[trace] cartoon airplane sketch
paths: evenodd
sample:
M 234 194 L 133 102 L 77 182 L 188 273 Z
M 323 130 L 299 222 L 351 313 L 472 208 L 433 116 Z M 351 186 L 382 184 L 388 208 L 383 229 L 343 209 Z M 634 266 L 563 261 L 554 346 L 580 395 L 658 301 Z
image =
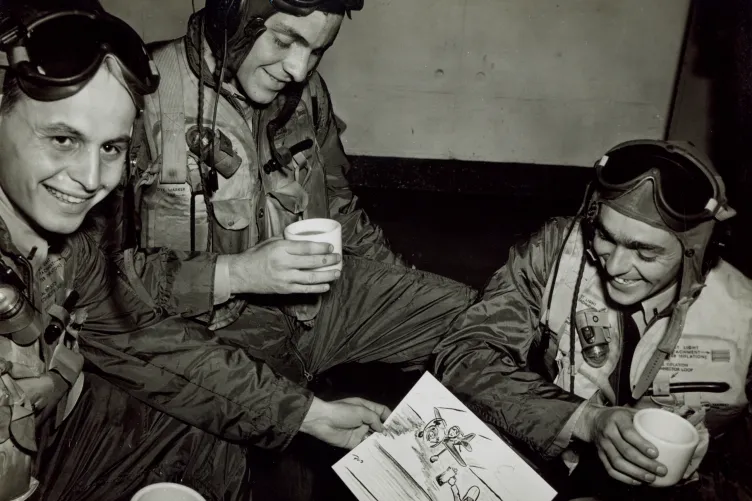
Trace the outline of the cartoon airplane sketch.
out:
M 441 416 L 438 408 L 434 407 L 435 418 L 430 421 L 420 430 L 416 434 L 418 438 L 424 438 L 429 444 L 432 449 L 441 446 L 445 447 L 429 458 L 431 463 L 435 463 L 438 459 L 440 455 L 447 451 L 451 454 L 458 463 L 464 467 L 467 465 L 461 454 L 463 448 L 469 452 L 473 451 L 470 442 L 477 436 L 473 433 L 463 435 L 459 426 L 452 426 L 447 429 L 448 424 Z

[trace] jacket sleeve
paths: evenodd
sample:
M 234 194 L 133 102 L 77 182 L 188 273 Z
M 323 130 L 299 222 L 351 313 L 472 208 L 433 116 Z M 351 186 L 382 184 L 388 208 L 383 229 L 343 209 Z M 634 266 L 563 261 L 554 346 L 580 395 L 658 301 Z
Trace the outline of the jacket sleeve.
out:
M 449 335 L 437 346 L 435 372 L 442 382 L 482 419 L 547 459 L 557 456 L 563 450 L 556 442 L 556 438 L 583 400 L 566 392 L 554 384 L 551 379 L 532 367 L 541 365 L 544 351 L 539 319 L 547 278 L 551 272 L 571 220 L 557 219 L 548 222 L 539 232 L 510 250 L 508 262 L 492 276 L 479 301 L 458 318 Z
M 122 265 L 131 286 L 141 299 L 148 302 L 148 297 L 159 307 L 164 309 L 168 314 L 177 314 L 192 317 L 212 312 L 215 304 L 215 278 L 217 257 L 216 253 L 182 251 L 165 248 L 132 248 L 110 256 L 116 261 L 122 260 Z
M 316 102 L 317 139 L 323 159 L 326 176 L 329 211 L 330 217 L 339 221 L 342 226 L 343 249 L 351 254 L 387 263 L 405 265 L 402 257 L 391 250 L 382 229 L 370 221 L 364 210 L 359 207 L 358 198 L 352 193 L 346 176 L 350 168 L 350 164 L 344 152 L 329 92 L 323 79 L 317 72 L 313 74 L 310 85 Z
M 209 330 L 179 316 L 168 316 L 159 308 L 153 308 L 141 301 L 132 290 L 118 264 L 109 262 L 91 239 L 81 238 L 75 248 L 74 263 L 76 270 L 75 289 L 82 295 L 77 307 L 87 309 L 88 317 L 80 336 L 80 345 L 90 369 L 100 372 L 111 382 L 154 408 L 206 431 L 230 440 L 246 442 L 264 448 L 281 448 L 286 446 L 299 429 L 313 399 L 309 391 L 275 373 L 264 362 L 249 357 L 244 351 L 221 343 Z

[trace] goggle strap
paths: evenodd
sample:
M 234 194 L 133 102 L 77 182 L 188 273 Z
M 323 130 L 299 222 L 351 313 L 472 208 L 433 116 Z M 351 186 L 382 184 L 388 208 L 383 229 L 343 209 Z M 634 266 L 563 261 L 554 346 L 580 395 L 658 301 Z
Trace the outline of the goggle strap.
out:
M 714 198 L 710 198 L 712 199 L 709 199 L 704 209 L 711 213 L 715 214 L 717 209 L 718 209 L 719 204 L 717 200 Z
M 720 222 L 725 221 L 737 215 L 737 211 L 727 205 L 721 207 L 716 211 L 714 216 L 716 220 Z
M 724 221 L 734 217 L 737 213 L 734 209 L 728 206 L 727 204 L 721 205 L 717 199 L 711 197 L 705 207 L 705 210 L 712 214 L 714 218 L 718 221 Z

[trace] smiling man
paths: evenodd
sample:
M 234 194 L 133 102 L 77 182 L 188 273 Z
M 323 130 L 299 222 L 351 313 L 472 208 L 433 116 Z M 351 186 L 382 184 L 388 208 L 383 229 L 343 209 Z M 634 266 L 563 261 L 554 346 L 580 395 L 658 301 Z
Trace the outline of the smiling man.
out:
M 407 267 L 401 257 L 392 252 L 380 228 L 370 222 L 358 205 L 345 176 L 349 166 L 341 141 L 329 94 L 316 68 L 326 50 L 334 43 L 345 15 L 363 7 L 363 0 L 208 0 L 204 9 L 191 16 L 186 37 L 156 44 L 152 53 L 163 81 L 155 95 L 147 96 L 141 140 L 135 140 L 132 174 L 121 205 L 124 223 L 113 240 L 115 249 L 133 246 L 155 252 L 140 262 L 127 250 L 125 259 L 132 281 L 155 284 L 164 271 L 156 248 L 210 252 L 217 257 L 209 260 L 192 255 L 170 267 L 178 272 L 170 287 L 178 297 L 179 312 L 207 325 L 221 335 L 278 360 L 280 370 L 307 385 L 320 372 L 355 358 L 385 361 L 427 360 L 442 331 L 476 294 L 466 286 Z M 281 239 L 286 225 L 309 218 L 332 218 L 341 224 L 344 257 L 334 253 L 328 244 Z M 358 325 L 370 325 L 356 336 L 361 345 L 336 359 L 318 352 L 316 347 L 345 340 Z M 384 333 L 384 327 L 369 320 L 388 317 L 395 326 L 405 318 L 416 319 L 411 331 Z M 194 306 L 207 292 L 211 295 L 211 311 Z M 336 295 L 356 288 L 344 303 Z M 343 261 L 342 272 L 328 266 Z M 295 331 L 288 340 L 287 328 Z M 208 270 L 212 282 L 205 283 Z
M 17 501 L 47 492 L 49 469 L 56 478 L 63 472 L 47 464 L 39 467 L 48 434 L 54 430 L 85 425 L 86 419 L 77 419 L 74 410 L 90 406 L 92 393 L 112 386 L 100 386 L 83 376 L 83 357 L 76 341 L 60 330 L 71 327 L 70 297 L 90 298 L 89 291 L 102 288 L 102 277 L 89 276 L 89 290 L 79 287 L 88 284 L 75 274 L 87 260 L 85 240 L 78 231 L 90 210 L 110 193 L 122 176 L 134 121 L 144 93 L 155 90 L 159 76 L 149 70 L 147 51 L 139 37 L 122 21 L 106 14 L 95 0 L 63 2 L 31 1 L 0 6 L 0 52 L 6 63 L 0 73 L 0 289 L 4 312 L 0 317 L 0 501 Z M 79 435 L 76 439 L 84 448 L 97 440 Z M 63 51 L 48 42 L 65 40 Z M 78 289 L 74 296 L 67 296 L 67 289 Z M 110 49 L 116 39 L 117 50 Z
M 684 479 L 690 484 L 674 489 L 685 500 L 704 492 L 706 499 L 718 499 L 719 492 L 705 476 L 700 483 L 691 483 L 710 443 L 730 429 L 744 427 L 748 413 L 747 389 L 752 348 L 752 281 L 718 257 L 717 224 L 735 214 L 726 204 L 723 183 L 708 159 L 690 145 L 648 140 L 624 143 L 612 149 L 596 164 L 596 178 L 581 217 L 550 220 L 538 234 L 512 248 L 507 264 L 494 275 L 479 302 L 462 315 L 437 350 L 436 370 L 443 382 L 484 419 L 541 458 L 561 458 L 576 471 L 569 481 L 558 485 L 564 500 L 568 496 L 603 495 L 605 499 L 657 496 L 665 500 L 667 491 L 645 488 L 667 471 L 657 459 L 654 446 L 639 436 L 632 424 L 632 416 L 640 406 L 660 406 L 682 414 L 698 427 L 702 439 Z
M 208 0 L 204 9 L 191 16 L 186 37 L 153 45 L 153 54 L 163 81 L 156 95 L 147 99 L 144 118 L 145 136 L 136 145 L 130 196 L 136 215 L 125 209 L 126 224 L 118 238 L 145 248 L 164 247 L 185 250 L 207 250 L 219 253 L 214 286 L 217 307 L 206 321 L 216 329 L 236 320 L 242 301 L 232 295 L 244 293 L 286 295 L 275 300 L 301 322 L 312 321 L 319 307 L 300 295 L 327 292 L 340 273 L 335 270 L 319 271 L 315 268 L 341 261 L 342 256 L 333 254 L 327 245 L 279 240 L 286 225 L 303 218 L 328 217 L 341 222 L 344 253 L 392 264 L 403 264 L 402 259 L 391 251 L 381 230 L 370 222 L 350 190 L 345 175 L 349 167 L 342 146 L 328 91 L 316 68 L 325 52 L 334 43 L 345 15 L 363 7 L 363 0 Z M 191 267 L 186 265 L 185 276 L 190 283 Z

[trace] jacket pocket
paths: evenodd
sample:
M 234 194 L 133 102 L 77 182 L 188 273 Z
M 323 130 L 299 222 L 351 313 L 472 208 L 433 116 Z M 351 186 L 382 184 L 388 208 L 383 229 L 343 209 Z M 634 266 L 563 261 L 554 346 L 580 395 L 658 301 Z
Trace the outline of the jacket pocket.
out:
M 167 247 L 182 250 L 191 250 L 192 225 L 194 229 L 195 248 L 198 250 L 206 248 L 207 230 L 207 213 L 202 195 L 193 197 L 190 185 L 186 184 L 161 184 L 149 189 L 143 196 L 142 227 L 142 243 L 147 247 Z
M 251 200 L 245 199 L 232 199 L 228 200 L 217 200 L 213 201 L 214 216 L 220 226 L 227 230 L 244 230 L 249 226 L 253 218 L 253 213 Z

